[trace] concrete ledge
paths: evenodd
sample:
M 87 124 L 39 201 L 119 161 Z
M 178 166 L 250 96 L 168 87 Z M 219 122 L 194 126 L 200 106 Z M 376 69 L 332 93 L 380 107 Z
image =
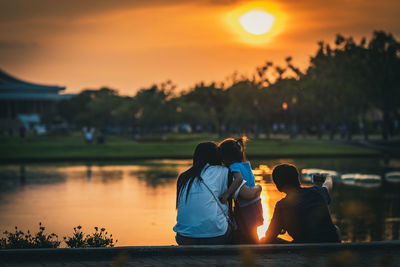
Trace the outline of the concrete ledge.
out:
M 72 249 L 68 248 L 48 249 L 20 249 L 0 250 L 0 262 L 5 262 L 9 263 L 16 262 L 71 262 L 94 261 L 108 261 L 116 258 L 121 255 L 125 255 L 131 258 L 164 258 L 180 256 L 210 256 L 239 255 L 244 251 L 250 251 L 255 255 L 292 254 L 297 254 L 301 255 L 308 254 L 328 254 L 343 251 L 350 251 L 359 254 L 385 254 L 400 255 L 400 241 L 382 241 L 380 242 L 355 243 L 329 244 L 331 243 L 304 244 L 261 245 L 238 245 L 216 246 L 156 246 L 101 248 L 82 248 Z

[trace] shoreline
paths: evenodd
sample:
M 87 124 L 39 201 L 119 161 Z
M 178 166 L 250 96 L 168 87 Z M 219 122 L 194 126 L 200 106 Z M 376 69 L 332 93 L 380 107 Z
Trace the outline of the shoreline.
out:
M 166 155 L 157 155 L 153 156 L 128 156 L 96 157 L 81 157 L 77 156 L 73 157 L 31 157 L 9 158 L 0 158 L 0 165 L 11 164 L 38 163 L 42 163 L 81 162 L 115 162 L 151 160 L 159 160 L 163 159 L 174 160 L 191 160 L 193 156 L 185 155 L 178 156 Z M 304 159 L 311 158 L 381 158 L 386 155 L 377 151 L 374 153 L 348 153 L 304 154 L 248 154 L 247 157 L 251 160 L 275 159 L 280 158 L 299 158 Z M 400 158 L 398 153 L 390 155 L 390 158 Z

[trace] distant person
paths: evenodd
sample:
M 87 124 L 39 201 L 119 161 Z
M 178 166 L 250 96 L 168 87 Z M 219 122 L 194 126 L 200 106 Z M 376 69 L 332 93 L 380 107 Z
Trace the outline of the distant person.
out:
M 244 180 L 234 180 L 228 188 L 229 174 L 229 169 L 221 165 L 221 157 L 217 145 L 211 142 L 205 142 L 197 145 L 193 157 L 193 165 L 187 170 L 179 175 L 177 183 L 177 194 L 176 198 L 177 218 L 177 222 L 173 229 L 176 233 L 176 240 L 179 245 L 215 245 L 230 244 L 232 236 L 232 222 L 229 218 L 229 206 L 225 203 L 220 203 L 218 196 L 227 191 L 235 197 L 239 196 L 244 197 L 249 196 L 253 198 L 259 195 L 261 191 L 261 187 L 250 188 L 246 186 Z
M 273 126 L 273 134 L 276 135 L 278 134 L 279 129 L 279 125 L 276 123 L 274 123 Z
M 287 232 L 293 239 L 293 243 L 311 243 L 334 242 L 340 242 L 340 239 L 337 227 L 333 224 L 328 207 L 330 200 L 329 192 L 332 187 L 332 181 L 330 177 L 323 182 L 323 180 L 315 181 L 316 185 L 308 188 L 300 186 L 299 174 L 295 166 L 290 164 L 282 164 L 275 167 L 272 173 L 273 180 L 278 190 L 282 192 L 286 193 L 286 197 L 277 202 L 271 221 L 263 241 L 269 243 L 279 243 L 278 235 L 282 233 Z
M 92 170 L 91 165 L 87 165 L 87 170 L 86 174 L 87 176 L 87 180 L 90 181 L 92 177 Z
M 347 126 L 345 124 L 341 124 L 339 127 L 340 137 L 341 139 L 345 139 L 346 134 L 347 130 Z
M 238 231 L 235 232 L 234 242 L 239 243 L 258 243 L 257 227 L 263 224 L 263 213 L 261 201 L 259 196 L 253 199 L 244 199 L 239 196 L 235 202 L 234 214 L 238 227 Z M 246 160 L 245 151 L 245 146 L 247 139 L 246 137 L 242 137 L 236 140 L 231 138 L 226 139 L 219 144 L 223 164 L 229 168 L 236 180 L 237 179 L 245 179 L 247 187 L 254 188 L 255 186 L 255 179 L 250 162 Z M 228 197 L 227 192 L 221 196 L 221 201 L 226 201 Z
M 22 137 L 22 140 L 25 136 L 26 132 L 26 128 L 22 123 L 19 128 L 19 135 L 21 139 Z
M 98 133 L 96 138 L 97 142 L 97 144 L 103 144 L 105 143 L 105 139 L 104 135 L 102 131 L 98 131 L 100 132 Z
M 94 129 L 90 129 L 86 127 L 84 127 L 83 130 L 84 138 L 86 143 L 88 144 L 92 143 L 93 139 Z
M 90 144 L 91 143 L 93 139 L 93 135 L 91 131 L 87 131 L 83 134 L 85 135 L 85 139 L 86 143 Z

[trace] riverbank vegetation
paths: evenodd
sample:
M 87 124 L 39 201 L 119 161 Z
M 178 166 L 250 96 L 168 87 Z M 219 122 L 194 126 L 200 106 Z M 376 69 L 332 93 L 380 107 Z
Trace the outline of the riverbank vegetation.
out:
M 201 82 L 186 90 L 176 92 L 176 86 L 171 80 L 138 90 L 134 97 L 119 95 L 116 90 L 105 88 L 98 90 L 85 90 L 71 99 L 60 102 L 53 114 L 48 114 L 45 120 L 50 125 L 60 124 L 54 128 L 67 130 L 72 129 L 79 130 L 83 127 L 94 127 L 101 132 L 134 135 L 160 134 L 174 132 L 216 133 L 220 136 L 228 136 L 233 134 L 260 135 L 287 134 L 294 138 L 298 136 L 311 135 L 320 138 L 325 134 L 332 140 L 338 137 L 349 140 L 356 134 L 363 135 L 366 140 L 370 134 L 380 134 L 384 140 L 400 134 L 400 75 L 400 44 L 392 34 L 381 31 L 375 31 L 370 39 L 363 38 L 357 42 L 350 36 L 337 35 L 334 43 L 318 42 L 318 48 L 310 60 L 307 69 L 302 70 L 294 65 L 291 57 L 287 57 L 285 66 L 276 65 L 268 60 L 255 68 L 254 74 L 246 75 L 235 73 L 224 81 L 207 83 Z

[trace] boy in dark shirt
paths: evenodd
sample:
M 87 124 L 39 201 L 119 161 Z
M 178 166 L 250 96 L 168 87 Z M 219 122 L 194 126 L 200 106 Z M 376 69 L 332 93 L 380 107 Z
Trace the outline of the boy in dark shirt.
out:
M 273 180 L 278 190 L 287 194 L 286 197 L 277 202 L 264 242 L 273 243 L 278 242 L 278 235 L 287 231 L 292 238 L 294 243 L 340 242 L 339 234 L 333 223 L 327 206 L 330 202 L 329 191 L 332 186 L 332 181 L 330 177 L 323 183 L 321 182 L 315 186 L 307 188 L 300 185 L 299 174 L 295 166 L 288 164 L 282 164 L 275 167 L 272 173 Z

